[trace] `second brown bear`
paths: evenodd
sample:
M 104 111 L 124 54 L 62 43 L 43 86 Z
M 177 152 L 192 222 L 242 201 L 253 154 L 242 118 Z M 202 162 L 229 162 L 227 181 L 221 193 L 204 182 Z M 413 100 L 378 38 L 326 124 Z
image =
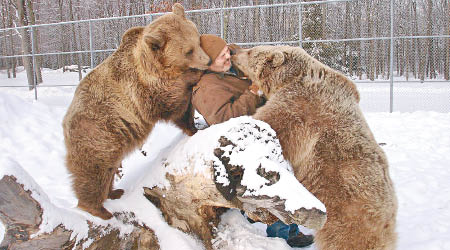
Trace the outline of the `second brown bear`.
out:
M 396 225 L 397 201 L 392 181 L 389 174 L 388 162 L 383 151 L 377 143 L 359 107 L 359 95 L 354 83 L 343 75 L 316 60 L 299 47 L 279 46 L 259 46 L 246 50 L 241 50 L 231 59 L 268 98 L 267 104 L 257 110 L 253 117 L 266 122 L 275 130 L 283 151 L 283 155 L 291 163 L 296 178 L 327 207 L 327 222 L 317 233 L 315 237 L 316 248 L 322 250 L 394 250 L 396 243 Z

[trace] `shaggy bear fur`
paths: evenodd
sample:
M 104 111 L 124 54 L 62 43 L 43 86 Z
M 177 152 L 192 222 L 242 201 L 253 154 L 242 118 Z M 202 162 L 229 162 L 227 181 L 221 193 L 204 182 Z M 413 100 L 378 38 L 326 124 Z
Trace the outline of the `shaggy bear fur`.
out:
M 124 191 L 120 189 L 113 190 L 113 177 L 125 155 L 142 145 L 158 120 L 172 121 L 190 135 L 196 132 L 193 120 L 193 110 L 189 102 L 193 85 L 200 79 L 201 71 L 192 68 L 204 70 L 210 63 L 210 59 L 200 47 L 199 33 L 194 23 L 186 19 L 183 6 L 175 4 L 172 12 L 157 19 L 145 27 L 135 27 L 128 30 L 123 36 L 119 48 L 80 82 L 63 122 L 65 144 L 67 149 L 66 164 L 73 178 L 73 188 L 78 199 L 78 207 L 96 216 L 106 219 L 112 218 L 112 214 L 103 207 L 103 203 L 107 198 L 114 199 L 120 198 Z
M 265 105 L 257 110 L 254 118 L 267 122 L 276 132 L 282 147 L 284 156 L 292 165 L 296 178 L 311 192 L 324 203 L 327 209 L 327 220 L 323 228 L 318 231 L 315 238 L 317 249 L 395 249 L 396 241 L 396 223 L 397 201 L 392 182 L 389 174 L 388 163 L 384 153 L 377 143 L 358 105 L 359 95 L 353 82 L 340 73 L 324 65 L 307 54 L 303 49 L 286 46 L 259 46 L 246 50 L 242 50 L 232 57 L 233 63 L 249 77 L 268 99 Z

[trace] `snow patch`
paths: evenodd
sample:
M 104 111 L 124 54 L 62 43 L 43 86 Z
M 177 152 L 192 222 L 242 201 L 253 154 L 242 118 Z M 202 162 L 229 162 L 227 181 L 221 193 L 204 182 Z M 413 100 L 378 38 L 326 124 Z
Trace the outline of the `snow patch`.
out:
M 280 238 L 268 238 L 265 229 L 258 228 L 258 224 L 254 225 L 250 224 L 238 210 L 234 209 L 231 209 L 221 216 L 221 221 L 218 226 L 217 231 L 217 236 L 213 241 L 213 245 L 216 249 L 227 250 L 261 250 L 268 249 L 287 250 L 291 249 L 287 244 L 285 240 Z
M 2 222 L 0 220 L 0 244 L 3 240 L 6 232 L 6 229 Z

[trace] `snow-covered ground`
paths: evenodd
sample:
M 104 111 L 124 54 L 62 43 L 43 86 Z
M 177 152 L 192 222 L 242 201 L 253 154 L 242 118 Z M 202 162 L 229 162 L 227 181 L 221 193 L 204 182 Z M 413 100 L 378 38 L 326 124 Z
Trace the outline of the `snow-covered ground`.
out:
M 368 122 L 378 142 L 382 143 L 389 160 L 391 176 L 394 182 L 399 202 L 398 221 L 397 231 L 399 236 L 398 249 L 450 249 L 450 83 L 397 83 L 399 94 L 397 98 L 394 94 L 394 110 L 401 110 L 403 113 L 372 112 L 389 110 L 389 91 L 382 87 L 390 84 L 362 83 L 358 85 L 362 97 L 361 104 Z M 38 101 L 34 101 L 34 93 L 26 88 L 0 88 L 0 177 L 8 173 L 16 173 L 43 205 L 45 220 L 41 227 L 42 232 L 50 231 L 62 221 L 68 228 L 78 232 L 81 238 L 86 231 L 85 217 L 100 223 L 109 223 L 121 228 L 122 233 L 126 233 L 129 228 L 116 220 L 104 222 L 89 215 L 75 208 L 76 200 L 70 188 L 70 180 L 64 165 L 64 148 L 61 122 L 73 95 L 75 87 L 43 87 L 38 89 Z M 123 204 L 135 204 L 134 210 L 141 221 L 151 227 L 159 238 L 162 249 L 202 249 L 201 243 L 195 238 L 167 225 L 158 209 L 144 199 L 131 195 L 135 192 L 143 192 L 135 185 L 147 177 L 146 182 L 155 183 L 160 182 L 158 173 L 154 173 L 150 166 L 157 156 L 174 147 L 184 137 L 178 129 L 171 125 L 159 123 L 143 147 L 148 153 L 146 157 L 137 152 L 124 159 L 124 177 L 116 184 L 127 192 L 119 201 L 107 201 L 105 206 L 112 211 L 124 210 Z M 284 240 L 265 237 L 265 225 L 259 223 L 251 224 L 237 211 L 233 210 L 223 215 L 217 238 L 227 241 L 237 249 L 289 249 Z M 79 74 L 58 71 L 44 70 L 44 84 L 77 84 Z M 19 73 L 18 79 L 8 80 L 4 72 L 0 72 L 0 85 L 22 85 L 26 83 L 24 72 Z M 4 227 L 0 222 L 0 242 L 4 236 Z M 419 101 L 421 97 L 425 98 L 424 102 Z M 420 111 L 410 112 L 414 109 Z

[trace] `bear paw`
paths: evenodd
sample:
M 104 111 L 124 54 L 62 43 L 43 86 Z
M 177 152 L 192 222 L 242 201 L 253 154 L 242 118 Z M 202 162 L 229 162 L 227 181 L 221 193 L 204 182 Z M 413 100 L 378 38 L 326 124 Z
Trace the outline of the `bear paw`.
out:
M 108 198 L 113 200 L 121 198 L 121 197 L 124 193 L 124 190 L 122 189 L 114 189 L 116 190 L 111 190 L 111 191 L 108 196 Z
M 87 206 L 85 206 L 79 203 L 77 207 L 93 215 L 94 216 L 107 220 L 111 219 L 113 216 L 107 209 L 102 206 L 99 208 L 94 208 Z

